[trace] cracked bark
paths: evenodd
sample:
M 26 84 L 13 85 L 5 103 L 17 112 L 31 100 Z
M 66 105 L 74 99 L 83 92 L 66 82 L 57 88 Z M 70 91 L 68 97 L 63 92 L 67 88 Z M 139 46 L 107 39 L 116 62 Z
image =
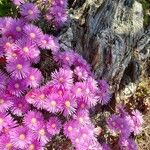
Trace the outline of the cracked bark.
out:
M 78 52 L 90 63 L 95 74 L 97 78 L 101 78 L 106 80 L 110 83 L 111 92 L 115 94 L 116 98 L 123 99 L 131 95 L 135 91 L 140 75 L 142 62 L 149 57 L 149 40 L 150 30 L 144 31 L 143 24 L 143 10 L 141 4 L 134 0 L 77 0 L 71 1 L 70 6 L 69 12 L 70 20 L 68 24 L 59 35 L 59 39 L 64 42 L 60 45 L 65 49 L 72 48 Z

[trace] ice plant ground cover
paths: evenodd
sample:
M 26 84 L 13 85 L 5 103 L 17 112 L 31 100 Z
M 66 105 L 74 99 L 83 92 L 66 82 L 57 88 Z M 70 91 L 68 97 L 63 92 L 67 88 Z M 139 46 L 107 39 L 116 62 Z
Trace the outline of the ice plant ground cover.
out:
M 55 135 L 62 134 L 71 141 L 73 147 L 77 150 L 111 150 L 111 145 L 107 140 L 103 141 L 99 141 L 97 138 L 98 132 L 96 127 L 90 117 L 90 112 L 98 103 L 102 105 L 107 105 L 110 100 L 111 96 L 109 93 L 109 86 L 105 80 L 96 79 L 89 64 L 78 54 L 72 50 L 65 50 L 61 48 L 58 39 L 38 25 L 39 20 L 44 20 L 49 26 L 49 24 L 56 30 L 61 28 L 67 20 L 67 0 L 62 0 L 42 1 L 40 4 L 21 0 L 12 0 L 12 1 L 18 12 L 17 17 L 4 17 L 0 18 L 0 56 L 5 63 L 4 67 L 0 70 L 0 150 L 5 150 L 9 149 L 16 150 L 43 150 Z M 118 105 L 116 114 L 113 114 L 106 119 L 106 128 L 110 135 L 117 138 L 118 146 L 123 150 L 137 150 L 138 148 L 133 137 L 141 132 L 143 120 L 141 113 L 137 110 L 133 110 L 129 114 L 122 105 Z M 49 80 L 46 80 L 42 71 L 38 68 L 41 58 L 41 53 L 45 51 L 48 52 L 50 57 L 52 58 L 56 65 L 54 71 L 49 72 Z

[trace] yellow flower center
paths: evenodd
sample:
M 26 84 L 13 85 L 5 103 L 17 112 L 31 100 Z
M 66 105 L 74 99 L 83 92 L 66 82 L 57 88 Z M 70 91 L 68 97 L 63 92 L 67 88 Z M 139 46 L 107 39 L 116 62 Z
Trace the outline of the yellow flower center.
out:
M 46 40 L 42 40 L 43 45 L 44 44 L 47 44 L 47 41 Z
M 57 127 L 56 126 L 56 124 L 54 123 L 50 126 L 53 128 Z
M 30 80 L 34 81 L 35 80 L 35 76 L 31 75 L 30 74 L 30 78 L 29 76 Z
M 87 136 L 87 134 L 83 133 L 82 136 L 84 138 L 88 137 Z
M 9 42 L 8 41 L 5 45 L 8 47 L 11 47 L 11 43 Z
M 0 104 L 3 104 L 4 103 L 4 99 L 0 99 Z
M 19 87 L 20 87 L 18 83 L 17 83 L 14 85 L 17 90 Z
M 68 57 L 64 58 L 68 61 L 71 59 Z
M 81 105 L 81 108 L 85 108 L 85 104 L 83 102 Z
M 44 100 L 45 99 L 45 95 L 43 94 L 42 94 L 39 96 L 40 100 Z
M 17 64 L 16 68 L 19 70 L 21 70 L 23 68 L 22 64 Z
M 39 134 L 43 136 L 45 135 L 45 131 L 46 130 L 42 129 L 40 131 L 39 129 Z
M 64 82 L 64 78 L 62 77 L 60 77 L 59 80 L 60 82 Z
M 68 128 L 69 133 L 70 132 L 74 129 L 70 126 Z
M 20 102 L 18 105 L 19 108 L 22 108 L 23 106 Z
M 84 119 L 81 117 L 79 117 L 79 122 L 82 123 L 84 122 Z
M 10 150 L 12 147 L 12 143 L 8 142 L 10 143 L 7 143 L 5 147 L 6 147 L 6 149 Z
M 70 101 L 66 101 L 65 104 L 66 107 L 70 107 L 71 104 Z
M 16 29 L 17 32 L 20 32 L 21 31 L 21 27 L 17 26 Z
M 76 143 L 79 143 L 79 139 L 77 137 L 75 140 Z
M 35 149 L 35 145 L 33 144 L 32 143 L 29 147 L 29 150 L 34 150 Z
M 36 36 L 35 33 L 30 33 L 30 36 L 33 40 Z
M 28 10 L 28 14 L 31 15 L 33 15 L 33 11 L 32 10 Z
M 24 134 L 20 134 L 19 139 L 21 140 L 25 140 L 25 135 Z
M 24 47 L 23 50 L 24 52 L 28 53 L 29 52 L 29 48 L 28 47 Z
M 78 75 L 79 76 L 81 77 L 82 76 L 82 72 L 79 72 Z
M 56 105 L 56 100 L 55 102 L 54 100 L 50 102 L 51 106 L 55 107 Z
M 37 122 L 36 118 L 32 118 L 31 121 L 32 124 L 35 124 Z
M 77 88 L 76 92 L 77 90 L 77 93 L 79 93 L 81 92 L 81 88 Z
M 0 120 L 0 125 L 2 125 L 4 121 L 1 117 Z

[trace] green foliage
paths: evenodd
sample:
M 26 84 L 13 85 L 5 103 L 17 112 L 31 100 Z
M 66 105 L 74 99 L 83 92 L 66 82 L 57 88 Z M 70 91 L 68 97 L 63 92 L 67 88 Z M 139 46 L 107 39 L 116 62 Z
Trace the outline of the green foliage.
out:
M 10 14 L 12 9 L 12 6 L 10 0 L 0 0 L 0 17 L 5 16 L 11 15 Z
M 150 23 L 150 1 L 148 0 L 140 0 L 138 1 L 142 4 L 144 13 L 144 25 L 145 27 L 149 25 Z

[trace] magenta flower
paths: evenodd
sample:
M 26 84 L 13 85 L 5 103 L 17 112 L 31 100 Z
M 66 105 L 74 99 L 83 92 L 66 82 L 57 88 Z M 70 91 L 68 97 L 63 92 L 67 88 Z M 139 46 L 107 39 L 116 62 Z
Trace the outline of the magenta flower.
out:
M 79 131 L 77 122 L 75 120 L 71 120 L 69 121 L 64 124 L 63 133 L 64 133 L 66 137 L 70 138 L 74 136 L 75 133 Z
M 11 116 L 4 113 L 0 113 L 0 133 L 3 132 L 5 132 L 4 128 L 5 129 L 9 129 L 13 127 L 14 127 L 15 123 L 13 121 Z
M 44 149 L 41 144 L 38 140 L 34 140 L 34 138 L 27 147 L 27 150 L 44 150 Z
M 10 106 L 11 108 L 13 104 L 11 100 L 12 100 L 12 98 L 8 93 L 4 92 L 2 92 L 0 96 L 0 112 L 7 112 L 5 111 L 9 110 Z
M 77 105 L 79 110 L 83 110 L 83 111 L 88 109 L 89 107 L 87 103 L 82 99 L 84 98 L 78 98 L 77 101 Z
M 66 8 L 68 4 L 67 0 L 53 0 L 52 3 L 53 6 L 60 6 L 61 7 Z
M 10 78 L 9 82 L 8 80 L 7 90 L 12 94 L 18 97 L 19 97 L 24 93 L 27 88 L 27 85 L 25 80 L 21 80 Z
M 39 59 L 40 52 L 36 45 L 29 40 L 28 40 L 25 38 L 21 39 L 20 39 L 16 42 L 16 46 L 15 44 L 14 49 L 18 50 L 20 55 L 27 60 L 30 60 L 32 63 L 33 61 L 34 63 L 35 59 Z
M 62 125 L 60 121 L 57 117 L 51 117 L 47 123 L 46 125 L 47 129 L 48 132 L 50 132 L 48 133 L 52 135 L 59 134 L 60 131 L 62 127 Z
M 86 80 L 88 78 L 88 74 L 86 70 L 85 69 L 80 67 L 76 67 L 74 71 L 74 72 L 77 76 L 77 79 L 80 80 Z
M 11 0 L 13 3 L 14 4 L 18 6 L 19 6 L 24 3 L 24 0 Z
M 77 106 L 77 104 L 74 97 L 73 96 L 73 95 L 68 92 L 69 93 L 66 92 L 63 96 L 61 102 L 61 103 L 63 110 L 63 114 L 64 116 L 73 115 L 75 113 Z
M 60 67 L 59 71 L 54 71 L 56 72 L 52 73 L 52 80 L 53 84 L 57 86 L 58 87 L 62 87 L 67 89 L 71 88 L 72 84 L 73 86 L 72 71 L 70 70 L 68 70 L 61 68 Z
M 36 131 L 37 130 L 40 123 L 42 122 L 43 124 L 44 119 L 41 113 L 36 111 L 29 111 L 27 112 L 29 113 L 25 114 L 24 119 L 24 123 L 26 127 L 32 130 Z
M 65 9 L 59 6 L 54 6 L 50 8 L 46 16 L 46 19 L 49 21 L 53 21 L 54 25 L 58 28 L 62 27 L 62 26 L 67 20 L 67 14 Z
M 10 140 L 10 139 L 9 135 L 3 135 L 1 136 L 0 137 L 0 149 L 3 150 L 16 150 L 18 149 L 14 148 L 13 144 Z
M 78 124 L 81 126 L 91 124 L 91 122 L 89 116 L 89 112 L 85 110 L 78 110 L 77 112 L 73 117 L 73 119 L 77 120 Z
M 36 88 L 40 86 L 42 79 L 42 75 L 40 71 L 38 69 L 34 68 L 30 68 L 29 73 L 26 79 L 27 85 L 28 86 L 32 88 Z
M 37 89 L 35 90 L 36 89 L 32 90 L 31 90 L 26 94 L 25 99 L 29 104 L 31 104 L 35 105 L 36 100 L 34 99 L 38 96 L 38 92 L 39 93 Z
M 39 109 L 43 109 L 45 105 L 45 103 L 47 100 L 47 96 L 44 92 L 42 88 L 36 91 L 38 92 L 35 94 L 37 94 L 32 104 Z
M 119 140 L 118 144 L 120 147 L 120 148 L 124 150 L 124 149 L 127 150 L 138 150 L 138 146 L 137 145 L 133 140 L 129 138 L 128 140 L 128 138 L 120 137 Z
M 10 32 L 12 37 L 15 39 L 21 38 L 23 35 L 23 28 L 25 24 L 25 22 L 23 20 L 19 19 L 13 19 L 13 21 L 11 23 L 11 27 L 9 32 Z
M 29 106 L 25 99 L 25 97 L 16 98 L 18 97 L 14 98 L 14 101 L 12 102 L 14 102 L 12 110 L 12 113 L 18 116 L 22 116 L 24 114 L 29 110 Z
M 32 133 L 26 128 L 24 126 L 21 126 L 17 127 L 11 130 L 10 133 L 10 137 L 11 141 L 13 144 L 15 148 L 22 149 L 26 149 L 28 145 L 31 141 L 33 137 Z
M 9 73 L 11 73 L 11 76 L 15 78 L 16 79 L 22 79 L 26 77 L 27 77 L 27 76 L 29 72 L 30 62 L 26 61 L 22 58 L 18 58 L 17 60 L 10 62 L 9 61 L 6 65 L 6 68 Z
M 24 3 L 26 4 L 22 4 L 20 7 L 20 12 L 23 17 L 24 18 L 29 21 L 35 20 L 39 19 L 40 15 L 40 12 L 37 6 L 33 3 Z
M 45 124 L 43 121 L 42 123 L 40 123 L 38 127 L 34 133 L 34 137 L 35 136 L 37 140 L 39 140 L 42 146 L 44 146 L 51 138 L 51 137 L 48 133 L 46 129 Z
M 0 92 L 6 89 L 7 79 L 8 78 L 4 73 L 0 71 Z
M 132 111 L 132 118 L 134 125 L 134 133 L 135 135 L 139 134 L 142 130 L 142 125 L 144 121 L 143 118 L 142 114 L 137 110 L 133 110 L 135 111 Z
M 60 98 L 57 94 L 53 93 L 49 95 L 46 100 L 44 105 L 44 109 L 50 112 L 51 113 L 56 113 L 62 111 L 61 103 L 60 102 Z
M 40 48 L 45 49 L 53 50 L 51 51 L 54 53 L 58 52 L 59 48 L 59 44 L 57 40 L 57 39 L 52 36 L 50 36 L 46 34 L 47 35 L 44 35 L 42 40 L 41 41 Z
M 57 63 L 64 67 L 67 66 L 71 67 L 74 63 L 75 59 L 74 61 L 75 57 L 74 59 L 74 54 L 71 50 L 69 51 L 61 52 L 54 54 L 54 60 L 57 62 L 59 62 Z
M 41 41 L 43 38 L 43 34 L 41 29 L 34 25 L 30 24 L 29 25 L 25 25 L 24 29 L 23 29 L 27 39 L 34 43 L 37 43 L 35 44 L 40 45 Z

